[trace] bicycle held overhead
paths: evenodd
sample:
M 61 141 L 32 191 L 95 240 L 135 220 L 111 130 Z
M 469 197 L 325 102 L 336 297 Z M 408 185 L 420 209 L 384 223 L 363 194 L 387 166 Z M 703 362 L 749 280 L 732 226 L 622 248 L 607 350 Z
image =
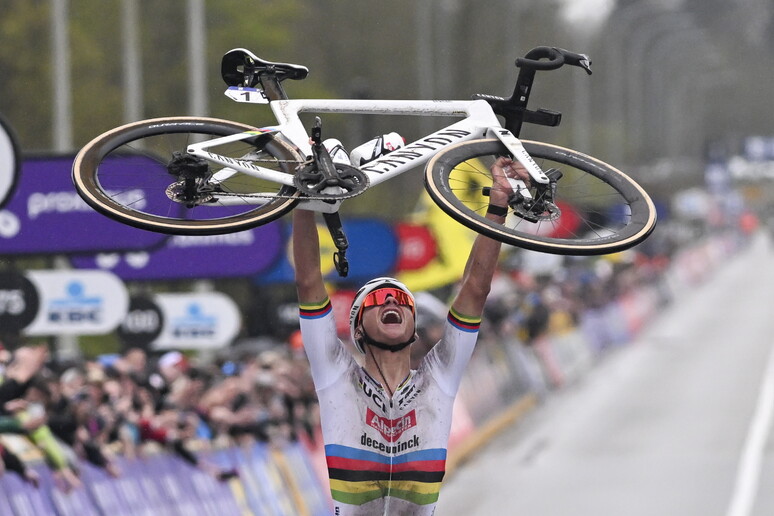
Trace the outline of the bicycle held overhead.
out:
M 337 269 L 345 276 L 347 242 L 338 213 L 342 202 L 405 172 L 424 166 L 425 187 L 430 196 L 449 216 L 472 229 L 507 244 L 554 254 L 597 255 L 625 250 L 644 240 L 656 226 L 655 208 L 647 193 L 626 174 L 591 156 L 548 143 L 519 139 L 523 123 L 557 126 L 562 114 L 544 109 L 531 110 L 527 107 L 537 71 L 555 70 L 567 65 L 591 72 L 588 56 L 553 47 L 537 47 L 515 61 L 519 71 L 512 95 L 507 98 L 478 94 L 470 100 L 288 99 L 283 85 L 286 80 L 303 80 L 309 72 L 305 66 L 265 61 L 246 49 L 234 49 L 223 55 L 221 70 L 229 98 L 243 103 L 269 106 L 277 121 L 275 126 L 259 128 L 216 118 L 170 117 L 134 122 L 111 130 L 93 139 L 78 153 L 73 165 L 73 181 L 79 193 L 92 208 L 121 222 L 147 230 L 173 234 L 205 235 L 240 231 L 275 220 L 295 208 L 322 212 L 335 241 Z M 320 115 L 327 113 L 379 115 L 438 116 L 456 119 L 450 125 L 363 164 L 333 159 L 324 139 Z M 510 156 L 529 172 L 529 181 L 512 179 L 507 218 L 500 224 L 485 218 L 491 184 L 491 164 L 500 156 Z M 304 126 L 299 114 L 310 112 L 318 115 L 312 127 Z

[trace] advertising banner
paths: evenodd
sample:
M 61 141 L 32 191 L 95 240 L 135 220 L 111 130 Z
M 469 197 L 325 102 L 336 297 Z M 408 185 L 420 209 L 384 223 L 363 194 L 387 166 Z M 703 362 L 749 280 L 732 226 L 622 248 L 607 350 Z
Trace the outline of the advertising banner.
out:
M 376 277 L 390 274 L 394 269 L 398 255 L 398 239 L 392 227 L 384 221 L 373 219 L 352 219 L 343 221 L 343 228 L 349 243 L 349 248 L 346 254 L 350 267 L 346 281 L 360 283 Z M 321 267 L 326 278 L 332 281 L 341 280 L 335 269 L 333 255 L 336 249 L 327 227 L 323 225 L 318 225 L 321 251 Z M 290 246 L 276 265 L 258 277 L 259 284 L 292 282 L 294 277 Z
M 260 273 L 276 262 L 283 250 L 284 245 L 282 223 L 275 222 L 266 225 L 233 234 L 205 236 L 174 235 L 170 237 L 163 246 L 151 251 L 139 251 L 124 253 L 103 253 L 87 256 L 71 256 L 71 262 L 76 268 L 109 270 L 125 280 L 187 279 L 245 277 Z
M 75 190 L 71 180 L 72 157 L 27 158 L 22 163 L 19 181 L 14 193 L 4 209 L 0 210 L 0 254 L 65 254 L 69 253 L 148 249 L 161 244 L 167 236 L 130 227 L 101 215 L 85 204 Z M 148 167 L 158 167 L 158 163 L 139 156 L 130 158 L 136 160 L 146 160 Z M 141 199 L 145 193 L 141 190 L 124 193 Z
M 40 476 L 40 485 L 36 487 L 20 478 L 16 473 L 8 471 L 0 476 L 0 516 L 127 516 L 131 515 L 162 516 L 224 516 L 295 515 L 324 516 L 330 513 L 327 490 L 312 476 L 304 450 L 297 444 L 281 445 L 272 450 L 263 442 L 249 447 L 233 447 L 200 453 L 200 458 L 225 469 L 237 469 L 238 477 L 225 481 L 218 481 L 200 468 L 196 468 L 174 455 L 152 452 L 132 459 L 116 456 L 119 477 L 109 476 L 105 471 L 80 460 L 76 462 L 84 487 L 66 491 L 54 481 L 53 473 L 42 461 L 30 466 Z
M 112 332 L 126 316 L 129 304 L 129 296 L 123 283 L 116 275 L 103 271 L 73 271 L 37 270 L 27 272 L 27 276 L 36 288 L 40 297 L 40 307 L 35 318 L 23 332 L 29 335 L 97 335 Z
M 99 516 L 103 513 L 94 507 L 87 491 L 84 487 L 78 488 L 67 492 L 57 487 L 57 483 L 51 471 L 46 468 L 38 467 L 37 470 L 41 478 L 42 483 L 50 494 L 51 503 L 54 507 L 57 516 Z M 127 512 L 121 512 L 117 510 L 110 513 L 113 516 L 128 516 Z
M 128 311 L 124 319 L 116 330 L 121 341 L 131 346 L 137 346 L 144 347 L 148 345 L 160 335 L 163 325 L 164 320 L 162 310 L 155 302 L 151 296 L 131 296 Z
M 396 225 L 395 230 L 399 239 L 399 257 L 395 269 L 398 271 L 408 271 L 421 269 L 429 264 L 438 254 L 438 250 L 436 241 L 429 226 L 422 224 L 415 224 L 403 222 Z
M 0 491 L 0 497 L 5 497 L 8 506 L 10 506 L 11 514 L 15 516 L 23 515 L 25 516 L 50 515 L 56 514 L 48 496 L 47 490 L 41 489 L 37 489 L 14 473 L 6 473 L 0 477 L 0 487 L 2 487 L 2 491 Z M 35 470 L 41 472 L 41 468 Z
M 32 322 L 38 313 L 40 302 L 37 288 L 21 272 L 0 271 L 0 329 L 10 332 L 18 332 Z
M 228 345 L 237 335 L 241 326 L 241 318 L 239 310 L 234 301 L 224 294 L 217 292 L 203 292 L 205 293 L 158 294 L 153 298 L 163 313 L 163 326 L 160 334 L 150 345 L 155 349 L 214 349 Z
M 443 287 L 457 281 L 461 278 L 476 233 L 457 222 L 435 205 L 426 193 L 420 197 L 420 211 L 412 218 L 413 223 L 423 225 L 427 227 L 434 242 L 433 256 L 420 267 L 418 261 L 410 267 L 398 271 L 397 278 L 408 286 L 412 291 L 430 290 Z M 470 178 L 471 184 L 476 184 L 477 178 Z M 429 248 L 426 256 L 430 255 Z

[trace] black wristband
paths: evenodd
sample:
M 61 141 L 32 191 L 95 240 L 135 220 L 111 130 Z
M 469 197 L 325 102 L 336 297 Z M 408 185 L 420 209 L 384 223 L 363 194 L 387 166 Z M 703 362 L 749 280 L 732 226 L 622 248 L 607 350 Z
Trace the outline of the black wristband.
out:
M 504 217 L 506 216 L 508 212 L 508 208 L 506 207 L 499 206 L 490 204 L 487 209 L 487 214 L 492 214 L 498 216 Z

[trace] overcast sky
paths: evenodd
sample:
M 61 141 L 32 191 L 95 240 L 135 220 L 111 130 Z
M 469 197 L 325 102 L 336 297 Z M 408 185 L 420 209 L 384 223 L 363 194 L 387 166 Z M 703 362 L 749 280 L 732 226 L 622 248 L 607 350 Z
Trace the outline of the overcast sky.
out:
M 588 25 L 590 29 L 596 29 L 606 18 L 616 5 L 616 0 L 561 0 L 563 4 L 562 11 L 562 15 L 565 20 L 572 24 L 580 23 L 584 25 Z

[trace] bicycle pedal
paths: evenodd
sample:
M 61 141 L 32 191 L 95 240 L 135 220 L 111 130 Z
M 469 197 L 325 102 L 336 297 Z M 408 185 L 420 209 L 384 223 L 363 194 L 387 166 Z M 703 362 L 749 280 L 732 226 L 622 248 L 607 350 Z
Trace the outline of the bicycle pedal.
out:
M 334 252 L 333 255 L 333 259 L 336 270 L 340 277 L 347 277 L 349 270 L 349 264 L 343 252 Z

